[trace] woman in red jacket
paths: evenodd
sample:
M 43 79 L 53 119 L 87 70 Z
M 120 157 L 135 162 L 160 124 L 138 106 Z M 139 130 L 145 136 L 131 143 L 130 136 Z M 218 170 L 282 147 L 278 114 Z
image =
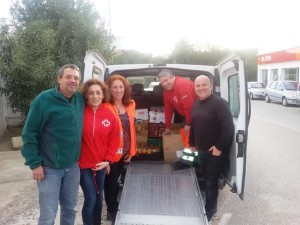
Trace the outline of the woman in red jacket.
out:
M 115 141 L 119 139 L 119 125 L 117 120 L 113 113 L 101 103 L 108 101 L 108 89 L 103 83 L 96 79 L 92 79 L 85 82 L 83 86 L 83 95 L 86 97 L 87 101 L 84 111 L 84 122 L 82 136 L 82 150 L 79 162 L 80 171 L 81 173 L 80 184 L 84 194 L 84 201 L 82 211 L 82 219 L 84 225 L 90 225 L 101 224 L 101 214 L 102 210 L 103 194 L 105 175 L 105 169 L 109 164 L 109 163 L 114 161 L 117 150 L 119 146 L 118 142 Z
M 110 90 L 111 95 L 110 104 L 107 104 L 107 106 L 115 115 L 119 122 L 119 129 L 120 133 L 119 137 L 119 148 L 115 157 L 114 163 L 109 166 L 110 170 L 106 176 L 105 181 L 105 186 L 104 191 L 105 195 L 105 199 L 107 207 L 107 212 L 110 216 L 114 224 L 114 222 L 118 208 L 118 203 L 117 199 L 119 186 L 118 180 L 124 168 L 125 164 L 130 162 L 131 158 L 136 154 L 136 136 L 134 123 L 135 111 L 135 102 L 131 98 L 131 90 L 128 82 L 123 76 L 119 75 L 113 75 L 107 80 L 107 84 Z

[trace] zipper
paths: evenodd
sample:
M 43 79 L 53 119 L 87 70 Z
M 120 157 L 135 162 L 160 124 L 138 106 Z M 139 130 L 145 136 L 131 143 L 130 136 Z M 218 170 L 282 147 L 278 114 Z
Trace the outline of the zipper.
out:
M 95 126 L 95 122 L 96 112 L 94 109 L 94 116 L 93 121 L 93 125 L 92 138 L 94 140 Z

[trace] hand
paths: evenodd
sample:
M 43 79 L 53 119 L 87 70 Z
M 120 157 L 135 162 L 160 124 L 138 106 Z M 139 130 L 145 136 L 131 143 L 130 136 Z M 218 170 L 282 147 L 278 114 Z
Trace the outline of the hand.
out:
M 42 180 L 43 178 L 44 180 L 44 170 L 42 166 L 40 166 L 32 170 L 32 173 L 33 179 L 37 181 L 38 182 Z
M 126 163 L 130 163 L 132 156 L 131 156 L 127 154 L 127 155 L 124 156 L 124 162 Z
M 196 151 L 196 147 L 189 147 L 189 149 L 193 152 L 195 152 Z
M 93 168 L 91 169 L 95 171 L 101 170 L 105 168 L 109 165 L 109 162 L 105 161 L 104 162 L 96 163 L 96 166 Z
M 213 153 L 211 154 L 214 156 L 220 156 L 222 152 L 223 151 L 218 150 L 215 146 L 213 146 L 208 150 Z
M 110 172 L 110 165 L 109 165 L 107 166 L 106 167 L 106 172 L 104 173 L 109 174 Z
M 189 135 L 190 129 L 190 125 L 185 125 L 184 128 L 184 132 L 186 136 Z
M 168 128 L 166 128 L 164 132 L 165 135 L 170 135 L 171 134 L 171 130 Z

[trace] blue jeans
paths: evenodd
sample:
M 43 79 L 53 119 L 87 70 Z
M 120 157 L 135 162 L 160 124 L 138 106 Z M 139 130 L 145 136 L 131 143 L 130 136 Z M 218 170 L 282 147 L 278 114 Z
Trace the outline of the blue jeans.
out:
M 89 169 L 81 169 L 80 171 L 81 173 L 80 184 L 83 191 L 84 197 L 84 201 L 82 211 L 82 216 L 83 224 L 86 225 L 100 225 L 101 223 L 102 206 L 103 196 L 104 183 L 105 177 L 105 169 L 95 172 L 93 170 Z
M 76 213 L 75 208 L 77 204 L 79 184 L 80 178 L 80 171 L 78 165 L 78 163 L 74 163 L 72 167 L 64 169 L 58 169 L 54 168 L 44 167 L 44 179 L 37 183 L 39 189 L 39 193 L 40 215 L 38 225 L 54 225 L 56 214 L 57 214 L 58 204 L 59 203 L 61 207 L 60 225 L 74 225 Z

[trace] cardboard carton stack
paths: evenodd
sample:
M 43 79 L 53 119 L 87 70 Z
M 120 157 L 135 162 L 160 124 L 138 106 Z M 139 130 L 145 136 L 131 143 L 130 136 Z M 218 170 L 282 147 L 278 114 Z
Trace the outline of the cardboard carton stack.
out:
M 181 124 L 171 124 L 172 135 L 164 135 L 163 133 L 165 129 L 165 124 L 164 107 L 151 107 L 149 111 L 146 109 L 140 109 L 136 110 L 136 119 L 135 123 L 137 138 L 137 148 L 138 156 L 135 158 L 138 160 L 164 160 L 169 163 L 177 161 L 176 151 L 182 149 L 183 145 L 181 139 L 179 129 Z

